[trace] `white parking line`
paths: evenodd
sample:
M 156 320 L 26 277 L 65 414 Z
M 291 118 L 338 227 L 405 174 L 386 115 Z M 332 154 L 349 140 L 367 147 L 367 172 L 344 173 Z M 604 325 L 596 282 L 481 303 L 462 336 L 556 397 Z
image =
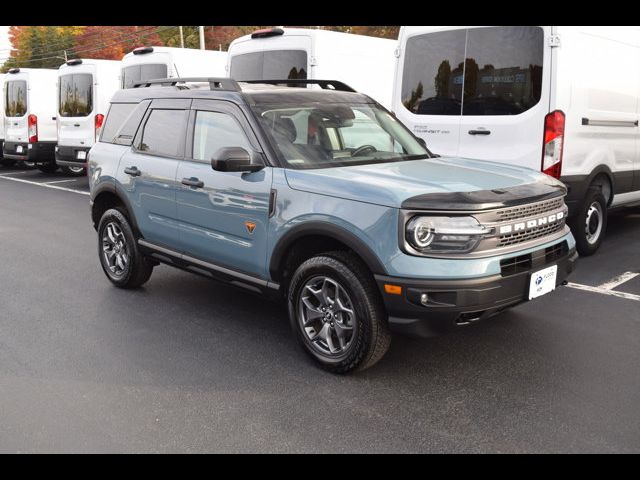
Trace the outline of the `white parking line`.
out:
M 26 172 L 24 171 L 15 171 L 11 172 L 1 173 L 0 176 L 7 176 L 21 174 Z
M 640 273 L 630 272 L 626 272 L 601 285 L 598 288 L 605 290 L 612 290 L 617 287 L 640 275 Z
M 76 181 L 76 179 L 67 179 L 63 180 L 58 180 L 56 181 L 42 182 L 50 185 L 51 184 L 65 183 L 72 182 Z
M 623 298 L 640 302 L 640 295 L 633 294 L 629 293 L 606 289 L 599 287 L 595 287 L 579 284 L 568 282 L 567 287 L 576 289 L 586 291 L 612 296 Z
M 49 184 L 30 181 L 22 179 L 5 176 L 0 175 L 0 179 L 1 178 L 5 180 L 23 183 L 29 184 L 52 189 L 70 192 L 83 195 L 89 196 L 90 194 L 89 192 L 81 191 Z

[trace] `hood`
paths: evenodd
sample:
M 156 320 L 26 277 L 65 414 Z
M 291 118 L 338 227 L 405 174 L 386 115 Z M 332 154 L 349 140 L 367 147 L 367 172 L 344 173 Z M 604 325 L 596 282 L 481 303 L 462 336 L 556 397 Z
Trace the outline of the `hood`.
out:
M 551 177 L 531 169 L 499 163 L 451 157 L 439 157 L 431 159 L 308 170 L 286 170 L 287 181 L 292 189 L 396 208 L 416 206 L 412 199 L 432 198 L 443 204 L 453 193 L 458 200 L 461 194 L 470 194 L 469 198 L 479 197 L 486 200 L 486 195 L 475 195 L 471 192 L 493 192 L 497 194 L 508 192 L 523 192 L 519 195 L 527 195 L 521 200 L 527 200 L 532 193 L 531 189 L 518 187 L 534 184 L 547 187 L 545 193 L 557 195 L 558 190 L 564 190 L 563 184 Z M 511 203 L 522 203 L 509 194 Z M 461 209 L 450 204 L 446 208 Z M 483 201 L 483 208 L 488 207 L 487 203 Z

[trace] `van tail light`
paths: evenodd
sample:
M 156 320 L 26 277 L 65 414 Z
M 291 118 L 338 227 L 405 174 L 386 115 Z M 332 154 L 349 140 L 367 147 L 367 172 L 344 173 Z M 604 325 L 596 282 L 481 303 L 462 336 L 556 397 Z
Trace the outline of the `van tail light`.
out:
M 37 116 L 31 113 L 28 117 L 28 143 L 34 143 L 38 142 Z
M 565 122 L 565 113 L 559 110 L 556 110 L 546 115 L 544 125 L 544 136 L 542 156 L 542 164 L 541 168 L 542 172 L 555 178 L 559 179 L 561 175 L 564 140 Z
M 104 119 L 104 115 L 102 114 L 96 114 L 95 119 L 95 140 L 97 141 L 98 137 L 99 139 L 101 129 L 103 125 Z

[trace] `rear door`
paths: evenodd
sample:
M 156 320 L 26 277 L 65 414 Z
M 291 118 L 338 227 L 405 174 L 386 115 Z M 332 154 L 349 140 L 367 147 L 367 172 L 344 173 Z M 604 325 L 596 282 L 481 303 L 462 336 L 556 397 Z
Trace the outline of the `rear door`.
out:
M 25 77 L 14 80 L 7 80 L 5 84 L 4 100 L 5 114 L 5 141 L 12 142 L 19 142 L 24 143 L 28 142 L 28 86 L 27 79 Z M 26 152 L 17 152 L 21 154 Z
M 401 49 L 399 63 L 402 67 L 398 80 L 400 87 L 400 104 L 396 106 L 396 116 L 417 135 L 425 140 L 429 148 L 435 153 L 443 155 L 456 155 L 458 151 L 462 105 L 463 70 L 465 53 L 466 29 L 434 31 L 427 33 L 415 32 L 409 33 L 403 48 Z
M 81 72 L 67 73 L 58 77 L 58 144 L 64 146 L 91 147 L 95 142 L 95 134 L 96 136 L 94 106 L 96 102 L 96 85 L 94 73 L 87 70 Z M 71 67 L 68 71 L 77 68 Z
M 548 41 L 551 32 L 549 27 L 527 26 L 504 26 L 468 28 L 464 72 L 462 116 L 458 156 L 495 161 L 540 169 L 542 141 L 545 116 L 549 110 L 551 51 Z
M 126 192 L 129 202 L 133 209 L 140 230 L 145 239 L 156 244 L 175 248 L 179 241 L 176 212 L 176 173 L 179 163 L 183 159 L 187 122 L 191 100 L 175 99 L 153 100 L 134 139 L 132 148 L 122 157 L 118 168 L 117 179 Z

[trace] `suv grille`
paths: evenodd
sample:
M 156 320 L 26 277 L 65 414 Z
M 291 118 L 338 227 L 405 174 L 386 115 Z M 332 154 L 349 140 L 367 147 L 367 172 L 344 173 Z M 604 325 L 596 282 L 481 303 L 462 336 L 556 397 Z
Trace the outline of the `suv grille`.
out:
M 499 210 L 496 214 L 500 222 L 505 221 L 514 220 L 546 213 L 546 212 L 559 209 L 563 206 L 564 201 L 562 197 L 553 199 L 533 204 Z
M 500 236 L 498 246 L 503 247 L 512 245 L 528 241 L 546 236 L 554 233 L 564 228 L 565 222 L 561 221 L 554 224 L 537 227 L 531 230 L 503 235 Z

